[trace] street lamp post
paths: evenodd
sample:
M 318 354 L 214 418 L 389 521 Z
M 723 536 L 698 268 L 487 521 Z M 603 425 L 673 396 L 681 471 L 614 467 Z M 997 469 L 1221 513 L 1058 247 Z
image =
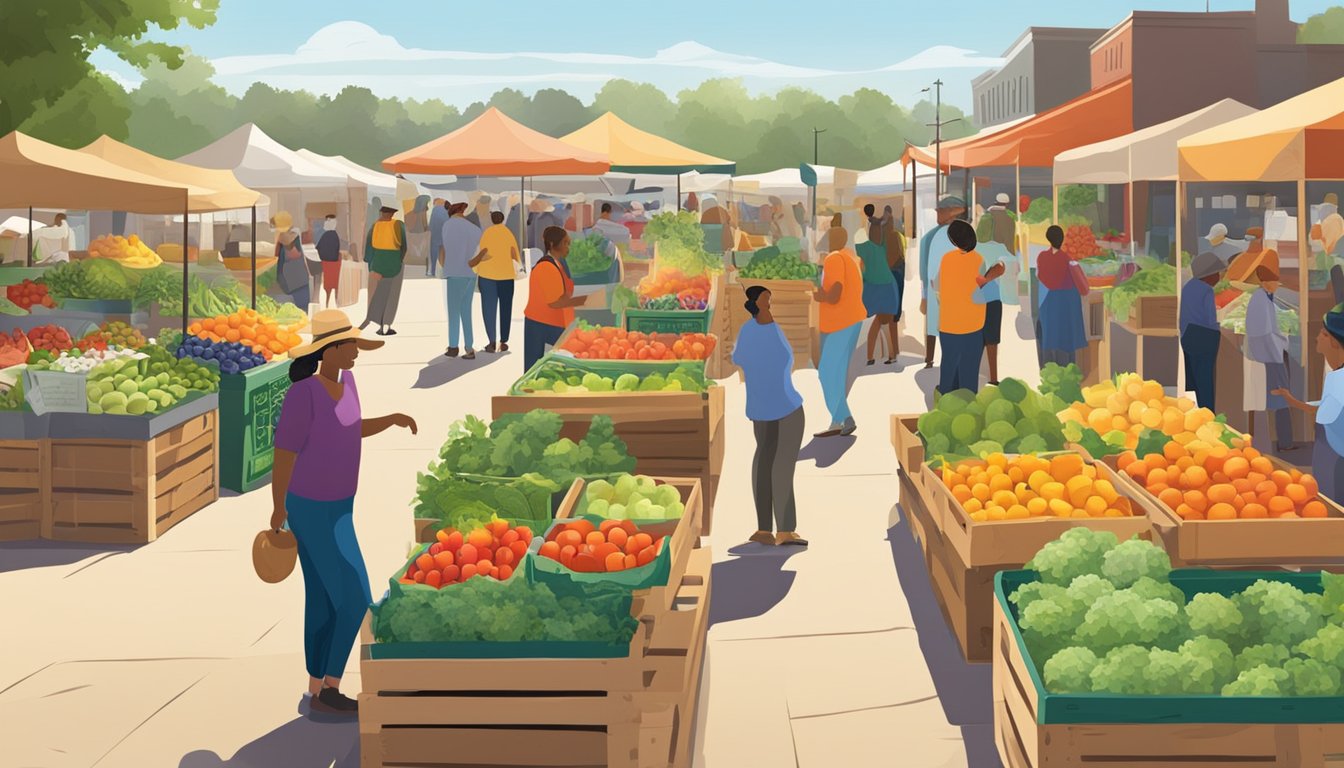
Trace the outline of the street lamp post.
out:
M 947 121 L 941 121 L 941 92 L 942 82 L 939 78 L 929 87 L 922 89 L 921 93 L 927 93 L 933 90 L 935 95 L 935 122 L 926 125 L 935 128 L 935 198 L 941 196 L 944 190 L 941 176 L 942 172 L 941 163 L 941 128 L 958 121 L 962 118 L 953 118 Z
M 826 129 L 820 129 L 813 127 L 814 141 L 814 158 L 813 163 L 814 167 L 819 164 L 819 143 L 818 138 L 820 133 L 826 132 Z M 811 194 L 812 222 L 816 223 L 817 199 L 816 185 L 812 185 Z

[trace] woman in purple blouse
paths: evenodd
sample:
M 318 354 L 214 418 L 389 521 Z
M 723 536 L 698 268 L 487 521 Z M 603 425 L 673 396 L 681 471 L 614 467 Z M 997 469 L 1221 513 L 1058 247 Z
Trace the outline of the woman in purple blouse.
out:
M 402 413 L 363 419 L 355 379 L 350 371 L 360 351 L 378 349 L 385 342 L 364 339 L 343 311 L 331 309 L 318 312 L 312 319 L 313 341 L 293 350 L 289 377 L 293 383 L 285 398 L 275 438 L 272 529 L 278 530 L 287 522 L 296 539 L 305 587 L 305 653 L 313 711 L 353 715 L 358 702 L 339 693 L 340 679 L 371 597 L 367 573 L 355 534 L 352 518 L 361 452 L 361 440 L 396 425 L 417 432 L 415 421 Z

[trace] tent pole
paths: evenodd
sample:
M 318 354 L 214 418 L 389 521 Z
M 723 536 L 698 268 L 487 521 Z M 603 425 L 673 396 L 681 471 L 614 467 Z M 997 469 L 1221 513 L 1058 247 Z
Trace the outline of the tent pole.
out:
M 963 201 L 967 203 L 968 211 L 973 218 L 974 214 L 974 205 L 971 196 L 971 188 L 970 169 L 968 167 L 963 169 L 964 173 L 963 180 Z
M 911 199 L 910 216 L 908 228 L 912 239 L 918 236 L 918 231 L 917 182 L 917 163 L 911 162 L 911 181 L 910 185 L 911 193 Z
M 1059 206 L 1058 202 L 1059 196 L 1059 185 L 1054 183 L 1052 178 L 1052 218 L 1051 223 L 1054 225 L 1058 225 L 1059 221 Z
M 257 274 L 257 244 L 256 240 L 257 222 L 257 212 L 255 203 L 251 208 L 251 254 L 250 258 L 251 262 L 251 309 L 256 310 Z
M 679 212 L 682 208 L 682 197 L 681 176 L 680 172 L 676 175 L 677 191 L 676 208 Z
M 1132 146 L 1126 150 L 1127 158 L 1127 181 L 1126 185 L 1127 193 L 1127 220 L 1125 224 L 1130 246 L 1130 254 L 1132 259 L 1137 257 L 1136 248 L 1134 198 L 1133 187 L 1134 183 L 1132 165 Z
M 1311 309 L 1309 295 L 1308 245 L 1307 240 L 1310 211 L 1306 196 L 1306 180 L 1305 175 L 1297 180 L 1297 226 L 1299 277 L 1299 317 L 1306 317 Z M 1301 354 L 1303 377 L 1302 393 L 1315 400 L 1320 394 L 1311 390 L 1311 373 L 1313 361 L 1310 356 L 1312 339 L 1308 338 L 1309 334 L 1300 332 Z
M 1176 315 L 1180 318 L 1183 271 L 1181 255 L 1183 248 L 1182 232 L 1185 213 L 1185 198 L 1186 184 L 1178 179 L 1176 183 L 1176 219 L 1175 223 L 1176 241 L 1175 246 L 1176 284 Z M 1177 395 L 1179 396 L 1186 392 L 1187 372 L 1184 365 L 1177 365 Z
M 189 205 L 184 200 L 182 238 L 183 274 L 182 330 L 183 336 L 187 334 L 189 323 L 189 264 L 188 251 L 189 229 Z
M 28 209 L 28 227 L 27 244 L 26 267 L 33 267 L 33 226 L 32 222 L 33 214 L 33 209 L 30 205 Z

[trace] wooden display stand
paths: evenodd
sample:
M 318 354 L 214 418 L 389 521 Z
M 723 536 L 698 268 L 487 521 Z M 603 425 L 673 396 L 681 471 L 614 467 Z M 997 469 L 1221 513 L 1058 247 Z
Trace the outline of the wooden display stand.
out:
M 503 395 L 492 397 L 492 419 L 507 413 L 525 413 L 538 408 L 557 412 L 564 421 L 563 436 L 577 441 L 586 433 L 594 415 L 606 415 L 612 418 L 616 433 L 626 443 L 629 454 L 636 459 L 635 472 L 658 477 L 691 477 L 700 479 L 704 499 L 703 534 L 711 531 L 713 505 L 725 455 L 724 392 L 722 387 L 712 386 L 705 393 L 650 392 L 623 394 L 617 393 Z
M 109 543 L 146 543 L 219 498 L 217 410 L 211 410 L 146 441 L 105 439 L 52 439 L 48 440 L 50 502 L 44 510 L 40 534 L 47 539 Z
M 1323 768 L 1332 757 L 1344 752 L 1344 724 L 1161 723 L 1091 724 L 1039 724 L 1040 698 L 1028 661 L 1024 659 L 1002 607 L 995 601 L 993 617 L 993 660 L 994 736 L 999 755 L 1006 768 L 1038 768 L 1097 764 L 1119 766 L 1180 766 L 1188 768 L 1214 768 L 1250 764 L 1280 768 L 1307 766 Z
M 1338 564 L 1344 556 L 1344 507 L 1324 496 L 1317 497 L 1327 508 L 1328 517 L 1295 519 L 1184 520 L 1127 474 L 1116 472 L 1128 495 L 1135 499 L 1152 521 L 1155 532 L 1161 537 L 1175 567 L 1206 566 L 1275 568 L 1281 566 L 1316 566 Z M 1292 466 L 1276 457 L 1266 455 L 1276 470 L 1288 470 Z M 1116 466 L 1116 459 L 1112 455 L 1103 462 L 1109 468 Z
M 917 433 L 919 414 L 892 414 L 891 419 L 891 438 L 900 467 L 913 478 L 919 476 L 925 459 L 925 451 L 922 441 Z
M 659 766 L 689 768 L 709 619 L 711 558 L 708 548 L 694 551 L 669 610 L 648 601 L 634 609 L 640 621 L 626 657 L 595 659 L 555 658 L 499 659 L 373 659 L 369 651 L 374 642 L 368 618 L 361 631 L 362 644 L 359 724 L 362 768 L 414 765 L 459 766 L 530 766 L 559 765 L 620 767 Z
M 48 459 L 49 445 L 47 440 L 0 440 L 0 541 L 36 539 L 41 533 L 44 512 L 50 505 L 49 463 Z
M 1041 517 L 1023 520 L 981 523 L 974 523 L 943 483 L 939 474 L 924 464 L 910 482 L 916 494 L 908 501 L 912 520 L 918 521 L 927 545 L 925 559 L 933 588 L 946 619 L 957 637 L 965 659 L 970 662 L 988 662 L 993 655 L 992 634 L 992 611 L 994 600 L 994 576 L 998 571 L 1023 567 L 1040 549 L 1070 528 L 1081 527 L 1112 531 L 1120 539 L 1149 534 L 1151 524 L 1134 499 L 1136 516 L 1125 518 L 1068 518 Z M 1112 477 L 1113 484 L 1120 493 L 1127 496 L 1128 487 Z M 1099 473 L 1114 474 L 1103 464 L 1097 464 Z M 907 505 L 903 484 L 902 504 Z

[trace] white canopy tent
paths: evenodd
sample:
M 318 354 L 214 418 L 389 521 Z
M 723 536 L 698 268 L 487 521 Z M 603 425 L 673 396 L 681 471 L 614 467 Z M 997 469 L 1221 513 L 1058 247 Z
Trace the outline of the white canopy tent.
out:
M 366 225 L 369 194 L 366 184 L 348 170 L 332 164 L 329 158 L 317 159 L 284 146 L 252 123 L 247 123 L 203 148 L 178 158 L 180 162 L 208 168 L 230 169 L 242 184 L 266 195 L 270 200 L 267 215 L 283 210 L 291 213 L 302 231 L 309 231 L 327 214 L 334 213 L 341 223 L 341 237 L 358 257 Z
M 365 185 L 370 196 L 396 193 L 397 178 L 392 175 L 370 169 L 360 165 L 341 155 L 325 156 L 307 149 L 298 149 L 296 155 L 339 173 L 345 174 L 347 177 Z

